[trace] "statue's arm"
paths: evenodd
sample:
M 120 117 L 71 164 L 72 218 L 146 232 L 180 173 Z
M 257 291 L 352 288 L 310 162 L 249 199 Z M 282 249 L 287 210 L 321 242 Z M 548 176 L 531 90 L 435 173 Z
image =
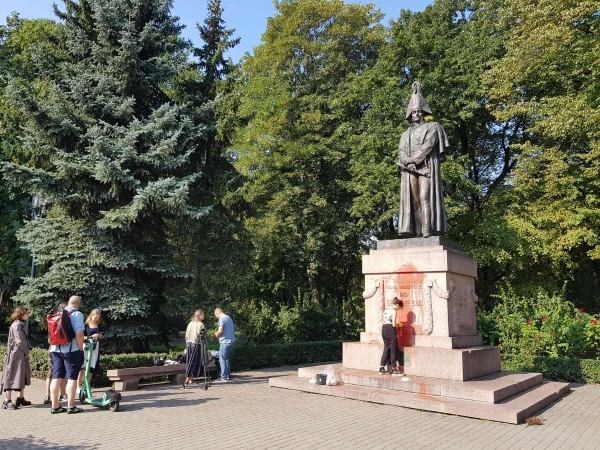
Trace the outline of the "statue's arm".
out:
M 399 156 L 398 163 L 400 164 L 404 164 L 409 160 L 408 151 L 408 143 L 405 134 L 403 134 L 400 139 L 398 152 Z
M 429 155 L 433 150 L 438 143 L 438 134 L 436 126 L 431 126 L 428 130 L 421 146 L 421 152 L 413 157 L 413 162 L 417 165 L 421 164 Z
M 416 167 L 412 157 L 409 156 L 409 145 L 408 134 L 404 133 L 401 137 L 399 147 L 399 159 L 396 165 L 402 169 L 407 170 L 411 172 L 416 172 Z

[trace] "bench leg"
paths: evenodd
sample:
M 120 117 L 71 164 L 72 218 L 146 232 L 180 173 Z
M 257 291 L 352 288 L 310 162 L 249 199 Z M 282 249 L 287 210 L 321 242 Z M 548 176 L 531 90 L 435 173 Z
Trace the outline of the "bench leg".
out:
M 115 390 L 120 391 L 126 391 L 137 390 L 139 385 L 139 379 L 125 379 L 127 380 L 117 381 L 114 382 L 114 386 Z
M 176 374 L 174 375 L 170 375 L 168 376 L 170 383 L 170 384 L 177 385 L 183 385 L 186 379 L 185 374 Z

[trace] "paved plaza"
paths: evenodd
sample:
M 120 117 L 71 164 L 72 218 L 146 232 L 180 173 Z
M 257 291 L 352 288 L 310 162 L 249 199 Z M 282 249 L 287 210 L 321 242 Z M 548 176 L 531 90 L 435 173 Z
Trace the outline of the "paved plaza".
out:
M 230 383 L 213 385 L 208 391 L 198 388 L 184 390 L 167 384 L 146 386 L 137 391 L 124 392 L 120 411 L 114 412 L 86 405 L 84 413 L 77 415 L 50 415 L 49 407 L 40 403 L 44 396 L 44 382 L 36 379 L 28 389 L 26 398 L 38 404 L 15 411 L 0 410 L 0 449 L 204 449 L 441 449 L 600 449 L 600 385 L 573 385 L 570 393 L 537 414 L 547 419 L 541 426 L 513 425 L 374 404 L 268 387 L 268 377 L 296 374 L 296 366 L 234 374 Z

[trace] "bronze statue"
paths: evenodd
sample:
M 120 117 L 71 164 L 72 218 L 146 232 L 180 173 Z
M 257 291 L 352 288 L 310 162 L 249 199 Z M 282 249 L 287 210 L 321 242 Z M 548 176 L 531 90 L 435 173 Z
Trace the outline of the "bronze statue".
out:
M 406 117 L 410 124 L 408 129 L 401 135 L 399 147 L 399 161 L 397 165 L 402 169 L 401 180 L 401 193 L 398 229 L 400 235 L 405 237 L 441 235 L 447 232 L 447 221 L 443 197 L 440 169 L 440 163 L 445 160 L 445 153 L 449 145 L 445 132 L 441 125 L 433 121 L 425 121 L 424 114 L 432 115 L 430 107 L 422 95 L 420 83 L 414 82 L 413 87 L 413 92 L 408 105 Z

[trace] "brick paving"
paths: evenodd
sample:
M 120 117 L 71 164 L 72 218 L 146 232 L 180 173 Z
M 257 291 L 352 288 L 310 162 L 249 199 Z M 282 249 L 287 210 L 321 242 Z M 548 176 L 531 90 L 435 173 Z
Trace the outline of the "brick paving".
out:
M 295 374 L 296 368 L 288 367 L 234 374 L 228 384 L 215 384 L 206 391 L 200 388 L 186 389 L 165 384 L 146 386 L 137 391 L 124 392 L 120 411 L 114 412 L 84 404 L 85 413 L 77 415 L 50 415 L 49 407 L 41 404 L 44 394 L 44 381 L 35 380 L 26 393 L 26 398 L 38 404 L 15 411 L 0 410 L 0 449 L 223 449 L 392 449 L 593 449 L 600 448 L 600 385 L 572 385 L 572 392 L 538 413 L 547 420 L 541 426 L 513 425 L 446 415 L 268 387 L 268 377 Z

